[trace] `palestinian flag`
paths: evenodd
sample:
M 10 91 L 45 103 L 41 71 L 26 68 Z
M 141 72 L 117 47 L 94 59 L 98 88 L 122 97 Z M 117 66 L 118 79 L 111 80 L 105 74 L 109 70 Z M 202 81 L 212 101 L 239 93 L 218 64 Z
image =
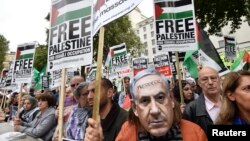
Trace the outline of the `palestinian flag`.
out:
M 196 78 L 198 77 L 198 64 L 200 64 L 203 66 L 209 66 L 217 70 L 220 74 L 221 75 L 223 75 L 229 72 L 229 71 L 225 66 L 218 53 L 205 31 L 199 28 L 198 25 L 196 25 L 198 30 L 197 29 L 198 33 L 197 35 L 198 37 L 198 45 L 199 49 L 196 51 L 192 51 L 186 52 L 184 62 L 183 64 L 187 67 L 188 72 L 190 73 L 191 77 Z
M 240 50 L 239 55 L 235 60 L 234 63 L 230 66 L 230 70 L 233 71 L 237 71 L 242 70 L 243 66 L 247 63 L 244 61 L 243 60 L 244 53 L 245 52 L 241 51 Z
M 193 17 L 193 13 L 194 7 L 192 3 L 192 0 L 177 0 L 179 1 L 173 0 L 165 1 L 157 2 L 156 0 L 155 7 L 155 14 L 156 20 L 165 19 L 181 19 L 191 17 Z
M 74 19 L 78 19 L 82 17 L 84 17 L 91 14 L 91 7 L 93 3 L 93 1 L 91 0 L 55 0 L 56 4 L 52 2 L 51 17 L 51 25 L 52 27 L 60 24 L 64 22 L 69 21 Z
M 94 8 L 95 10 L 96 11 L 97 11 L 105 4 L 106 0 L 97 0 Z
M 224 38 L 225 44 L 225 55 L 226 59 L 230 60 L 234 60 L 234 59 L 236 56 L 236 52 L 235 50 L 236 46 L 236 42 L 234 37 L 225 36 Z
M 30 58 L 34 58 L 33 57 L 35 50 L 35 44 L 28 44 L 26 45 L 21 45 L 17 48 L 16 55 L 16 60 L 26 59 Z
M 111 59 L 114 57 L 118 57 L 124 55 L 128 54 L 127 53 L 126 47 L 125 43 L 122 43 L 122 44 L 111 47 L 110 47 L 109 51 L 105 64 L 105 66 L 109 66 L 110 64 Z

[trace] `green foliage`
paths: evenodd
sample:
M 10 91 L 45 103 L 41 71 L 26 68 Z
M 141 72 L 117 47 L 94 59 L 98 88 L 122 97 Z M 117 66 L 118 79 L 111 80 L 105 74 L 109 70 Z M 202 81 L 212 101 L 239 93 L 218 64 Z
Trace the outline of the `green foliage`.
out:
M 48 49 L 47 45 L 38 45 L 40 46 L 36 48 L 34 60 L 34 67 L 39 71 L 41 71 L 46 64 L 47 66 L 47 53 Z
M 239 29 L 243 21 L 242 18 L 245 17 L 249 20 L 250 20 L 250 0 L 196 0 L 194 1 L 195 5 L 195 14 L 202 29 L 203 28 L 209 26 L 208 33 L 208 34 L 213 35 L 218 35 L 222 28 L 230 23 L 231 30 L 230 33 L 234 33 L 237 29 Z
M 3 67 L 3 63 L 5 59 L 6 54 L 9 49 L 9 41 L 7 41 L 7 40 L 4 36 L 0 34 L 0 70 L 1 72 L 4 66 Z
M 109 48 L 115 45 L 121 44 L 121 43 L 125 42 L 128 52 L 129 52 L 136 48 L 138 49 L 142 47 L 139 37 L 137 36 L 136 35 L 132 28 L 131 23 L 131 22 L 128 17 L 129 16 L 124 16 L 112 22 L 105 26 L 104 39 L 104 46 L 103 59 L 105 62 L 108 52 L 109 52 Z M 99 35 L 98 33 L 94 36 L 93 41 L 94 51 L 94 55 L 95 61 L 97 58 L 97 53 L 98 47 Z

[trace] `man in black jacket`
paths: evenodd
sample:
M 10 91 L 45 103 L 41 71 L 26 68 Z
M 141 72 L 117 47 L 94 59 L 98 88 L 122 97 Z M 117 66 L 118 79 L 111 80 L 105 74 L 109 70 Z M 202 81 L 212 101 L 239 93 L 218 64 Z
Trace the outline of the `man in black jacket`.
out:
M 120 130 L 122 125 L 127 119 L 127 117 L 128 113 L 117 104 L 112 101 L 113 91 L 114 93 L 113 86 L 113 85 L 111 81 L 105 78 L 102 78 L 101 83 L 100 105 L 100 111 L 99 113 L 101 122 L 102 132 L 104 136 L 104 137 L 103 141 L 114 141 Z M 91 82 L 88 87 L 89 94 L 88 95 L 88 100 L 90 107 L 91 105 L 92 108 L 93 104 L 95 89 L 96 85 L 94 84 L 96 83 L 95 80 Z M 88 119 L 89 123 L 91 123 L 95 121 L 92 119 Z
M 222 93 L 221 86 L 221 81 L 217 71 L 214 69 L 210 67 L 204 67 L 199 71 L 198 82 L 199 85 L 202 89 L 202 93 L 199 97 L 199 98 L 194 101 L 193 101 L 187 105 L 186 106 L 183 114 L 183 118 L 191 121 L 198 124 L 207 134 L 207 131 L 208 125 L 212 125 L 215 121 L 219 113 L 221 106 L 221 91 Z

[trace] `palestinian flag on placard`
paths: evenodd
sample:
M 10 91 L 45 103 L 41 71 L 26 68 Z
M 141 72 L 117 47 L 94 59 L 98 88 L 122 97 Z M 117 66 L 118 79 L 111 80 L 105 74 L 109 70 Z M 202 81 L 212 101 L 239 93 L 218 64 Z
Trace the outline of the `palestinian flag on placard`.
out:
M 169 1 L 165 1 L 157 2 L 156 0 L 155 7 L 155 14 L 156 20 L 165 19 L 180 19 L 184 18 L 193 17 L 194 7 L 192 3 L 192 0 L 177 0 L 179 1 L 173 0 L 167 0 Z
M 235 59 L 233 64 L 230 66 L 230 70 L 233 71 L 237 71 L 242 70 L 243 66 L 247 63 L 243 60 L 244 52 L 245 51 L 240 51 L 239 54 L 239 56 Z
M 184 64 L 187 68 L 189 73 L 190 73 L 191 77 L 196 78 L 198 77 L 198 64 L 200 64 L 203 66 L 209 66 L 217 70 L 220 74 L 220 75 L 224 75 L 224 74 L 229 72 L 229 71 L 225 66 L 218 53 L 208 36 L 202 28 L 201 30 L 198 26 L 197 28 L 198 32 L 197 37 L 198 35 L 198 44 L 199 48 L 198 51 L 192 51 L 186 52 L 186 53 L 183 65 Z
M 52 27 L 62 23 L 66 21 L 67 21 L 75 19 L 80 19 L 78 18 L 84 17 L 88 15 L 91 15 L 91 7 L 93 3 L 93 1 L 91 0 L 60 0 L 60 1 L 53 4 L 52 3 L 51 14 L 51 25 Z
M 16 60 L 26 59 L 29 58 L 33 58 L 33 57 L 35 50 L 35 44 L 31 44 L 29 45 L 20 46 L 17 48 L 16 55 Z
M 224 38 L 225 46 L 225 55 L 226 59 L 230 60 L 234 60 L 234 59 L 236 56 L 236 52 L 235 50 L 236 46 L 236 42 L 234 37 L 225 36 Z
M 126 45 L 127 44 L 123 43 L 122 44 L 111 47 L 110 47 L 108 56 L 107 57 L 105 64 L 105 66 L 109 66 L 110 64 L 111 59 L 114 57 L 121 56 L 125 54 L 127 54 Z

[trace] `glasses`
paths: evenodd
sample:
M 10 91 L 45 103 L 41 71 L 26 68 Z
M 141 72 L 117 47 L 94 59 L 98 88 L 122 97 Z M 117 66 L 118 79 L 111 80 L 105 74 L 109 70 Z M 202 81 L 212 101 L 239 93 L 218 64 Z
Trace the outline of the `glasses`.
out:
M 212 76 L 210 77 L 206 77 L 200 78 L 200 81 L 203 83 L 208 83 L 209 82 L 209 78 L 212 82 L 217 82 L 218 81 L 218 77 L 216 76 Z
M 78 83 L 74 84 L 69 85 L 72 87 L 78 86 L 80 84 Z
M 81 93 L 80 96 L 87 96 L 88 94 L 88 92 L 84 93 Z

